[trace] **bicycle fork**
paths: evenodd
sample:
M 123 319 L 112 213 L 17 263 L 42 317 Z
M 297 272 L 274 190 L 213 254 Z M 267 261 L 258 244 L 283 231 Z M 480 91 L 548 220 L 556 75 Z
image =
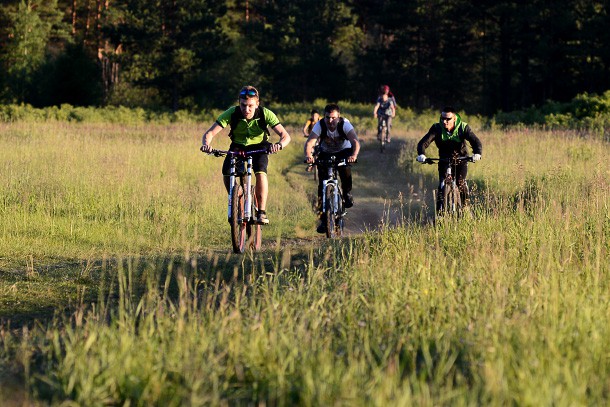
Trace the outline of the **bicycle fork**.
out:
M 246 220 L 252 219 L 255 214 L 252 214 L 252 187 L 251 189 L 252 181 L 252 157 L 248 155 L 247 164 L 246 182 L 244 188 L 245 199 L 244 218 Z
M 232 202 L 233 195 L 233 191 L 235 187 L 236 183 L 236 161 L 234 157 L 231 157 L 230 162 L 230 173 L 229 180 L 228 203 L 228 210 L 227 217 L 230 223 L 231 222 L 232 214 L 232 210 L 233 200 Z
M 453 176 L 451 167 L 447 167 L 446 175 L 441 184 L 442 192 L 446 188 L 450 186 L 451 188 L 451 194 L 455 194 L 459 189 L 456 180 Z M 454 212 L 458 210 L 457 205 L 455 199 L 450 200 L 451 207 L 449 208 L 447 207 L 448 203 L 443 201 L 443 205 L 448 211 Z M 449 186 L 447 185 L 448 181 L 450 184 Z M 445 194 L 443 192 L 443 200 Z
M 251 188 L 252 182 L 252 157 L 248 156 L 246 167 L 247 168 L 246 175 L 246 181 L 244 187 L 245 202 L 244 205 L 244 215 L 243 219 L 237 219 L 241 223 L 250 220 L 253 215 L 251 210 L 252 194 Z M 238 177 L 237 174 L 237 166 L 236 159 L 232 157 L 231 161 L 229 182 L 228 205 L 228 219 L 231 221 L 233 201 L 233 191 L 236 185 Z
M 452 172 L 451 167 L 448 167 L 446 171 L 445 178 L 441 181 L 440 190 L 443 191 L 446 185 L 446 181 L 447 179 L 451 179 L 452 181 Z
M 339 198 L 340 200 L 339 188 L 337 180 L 333 179 L 323 180 L 322 199 L 322 212 L 325 213 L 327 208 L 326 209 L 327 201 L 326 191 L 328 185 L 335 185 L 334 191 L 333 198 L 332 196 L 333 204 L 334 214 L 337 215 L 337 208 L 339 208 Z

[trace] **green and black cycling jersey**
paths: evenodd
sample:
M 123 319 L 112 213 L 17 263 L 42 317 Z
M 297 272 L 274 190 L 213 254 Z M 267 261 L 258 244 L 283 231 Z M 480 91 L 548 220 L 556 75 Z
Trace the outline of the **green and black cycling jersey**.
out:
M 419 142 L 417 148 L 418 155 L 424 154 L 427 147 L 434 142 L 438 148 L 440 158 L 449 158 L 453 156 L 454 152 L 458 152 L 459 155 L 464 156 L 468 154 L 466 143 L 468 141 L 472 149 L 472 154 L 482 154 L 482 145 L 480 140 L 474 133 L 468 124 L 462 121 L 460 115 L 456 114 L 456 124 L 453 131 L 449 133 L 440 122 L 433 124 L 425 136 Z
M 268 141 L 269 137 L 268 126 L 272 128 L 281 123 L 276 115 L 270 110 L 261 106 L 257 108 L 253 118 L 249 120 L 245 119 L 239 106 L 233 106 L 221 114 L 215 122 L 224 129 L 228 125 L 232 126 L 230 135 L 232 142 L 238 144 L 246 146 L 262 143 Z

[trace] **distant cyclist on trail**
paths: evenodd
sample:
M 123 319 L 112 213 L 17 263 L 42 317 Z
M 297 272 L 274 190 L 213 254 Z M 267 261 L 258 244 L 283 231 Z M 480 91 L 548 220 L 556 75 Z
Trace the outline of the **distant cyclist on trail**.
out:
M 304 137 L 308 137 L 312 130 L 314 125 L 320 120 L 320 115 L 317 109 L 312 109 L 309 119 L 306 122 L 303 128 L 303 131 Z
M 319 139 L 319 148 L 318 159 L 326 160 L 333 156 L 339 159 L 347 159 L 348 163 L 356 162 L 360 149 L 360 144 L 353 125 L 347 119 L 340 116 L 340 107 L 336 104 L 329 104 L 324 108 L 324 118 L 315 124 L 305 143 L 304 150 L 306 163 L 314 163 L 313 150 Z M 349 208 L 353 206 L 351 166 L 345 166 L 338 169 L 343 192 L 344 207 Z M 320 218 L 320 223 L 317 228 L 318 233 L 326 233 L 326 220 L 322 211 L 323 181 L 327 179 L 326 171 L 319 171 L 319 178 L 317 208 Z
M 448 106 L 443 108 L 440 117 L 439 122 L 433 124 L 427 133 L 419 142 L 417 146 L 417 151 L 418 155 L 416 160 L 421 163 L 426 162 L 425 150 L 434 140 L 439 152 L 439 158 L 444 159 L 450 159 L 456 153 L 461 156 L 466 156 L 468 153 L 465 141 L 468 141 L 473 151 L 473 161 L 480 161 L 482 152 L 482 146 L 481 142 L 467 123 L 463 122 L 460 116 L 453 107 Z M 466 179 L 468 167 L 467 162 L 463 161 L 458 165 L 457 169 L 456 180 L 464 198 L 467 198 L 467 192 L 464 187 Z M 438 162 L 439 186 L 439 192 L 437 195 L 437 210 L 442 207 L 442 203 L 443 197 L 441 191 L 441 182 L 443 181 L 449 162 Z
M 391 91 L 389 86 L 387 85 L 382 85 L 379 89 L 379 93 L 378 102 L 382 95 L 386 94 L 390 100 L 392 100 L 393 103 L 396 109 L 398 107 L 397 104 L 396 99 L 394 95 Z
M 303 133 L 305 137 L 308 137 L 312 130 L 314 126 L 320 119 L 320 115 L 318 110 L 314 109 L 312 109 L 310 116 L 310 117 L 306 122 L 303 128 Z M 306 171 L 308 172 L 315 171 L 315 167 L 311 166 L 307 166 Z M 315 149 L 314 151 L 314 156 L 315 154 Z
M 231 129 L 228 135 L 232 141 L 228 150 L 235 151 L 252 151 L 262 149 L 268 149 L 270 153 L 276 153 L 285 147 L 290 143 L 291 138 L 274 113 L 267 108 L 259 106 L 259 92 L 252 86 L 245 86 L 239 91 L 238 101 L 239 105 L 231 107 L 220 115 L 212 126 L 203 134 L 201 151 L 210 152 L 213 137 L 229 124 Z M 268 155 L 263 153 L 253 155 L 253 169 L 256 179 L 255 191 L 259 205 L 257 216 L 257 224 L 269 224 L 266 212 L 266 207 L 268 191 L 268 181 L 267 177 Z M 230 158 L 226 156 L 222 170 L 225 186 L 229 191 L 229 172 Z M 273 144 L 269 143 L 269 126 L 280 136 L 279 142 Z
M 388 93 L 382 93 L 377 100 L 377 102 L 374 108 L 373 114 L 378 120 L 378 128 L 380 129 L 377 136 L 380 140 L 382 136 L 381 131 L 382 121 L 386 120 L 387 130 L 386 142 L 389 143 L 391 138 L 390 134 L 392 123 L 392 119 L 395 115 L 396 106 L 394 100 L 388 96 Z

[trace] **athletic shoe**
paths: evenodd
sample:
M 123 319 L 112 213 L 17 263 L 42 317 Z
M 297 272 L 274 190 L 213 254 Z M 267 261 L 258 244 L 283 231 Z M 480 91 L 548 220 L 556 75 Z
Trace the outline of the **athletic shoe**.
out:
M 353 202 L 353 197 L 351 193 L 346 193 L 344 199 L 344 206 L 345 208 L 349 208 L 353 207 L 354 201 Z
M 257 218 L 256 223 L 260 225 L 265 225 L 269 224 L 269 221 L 266 214 L 264 213 L 259 213 Z
M 327 230 L 325 222 L 320 222 L 316 229 L 317 233 L 324 234 L 325 234 Z

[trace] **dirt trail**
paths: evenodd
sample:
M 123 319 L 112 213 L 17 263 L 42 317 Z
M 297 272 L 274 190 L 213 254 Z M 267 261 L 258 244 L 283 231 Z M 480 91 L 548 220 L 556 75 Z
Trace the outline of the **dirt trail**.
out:
M 362 146 L 358 164 L 353 167 L 354 181 L 354 207 L 349 210 L 346 218 L 345 233 L 348 236 L 383 227 L 393 227 L 400 225 L 414 213 L 419 213 L 421 208 L 420 198 L 414 187 L 410 172 L 399 161 L 402 149 L 404 155 L 414 148 L 405 139 L 394 137 L 391 143 L 387 145 L 383 153 L 380 152 L 378 142 L 374 136 L 361 140 Z
M 369 136 L 360 139 L 362 146 L 357 165 L 352 166 L 354 206 L 348 210 L 344 232 L 345 236 L 353 236 L 368 231 L 376 230 L 382 227 L 391 227 L 400 225 L 407 219 L 411 219 L 422 214 L 422 207 L 421 194 L 417 192 L 421 187 L 421 180 L 412 174 L 412 170 L 399 163 L 401 152 L 410 156 L 415 154 L 415 147 L 412 140 L 405 137 L 394 137 L 391 143 L 386 146 L 385 150 L 382 154 L 375 136 Z

